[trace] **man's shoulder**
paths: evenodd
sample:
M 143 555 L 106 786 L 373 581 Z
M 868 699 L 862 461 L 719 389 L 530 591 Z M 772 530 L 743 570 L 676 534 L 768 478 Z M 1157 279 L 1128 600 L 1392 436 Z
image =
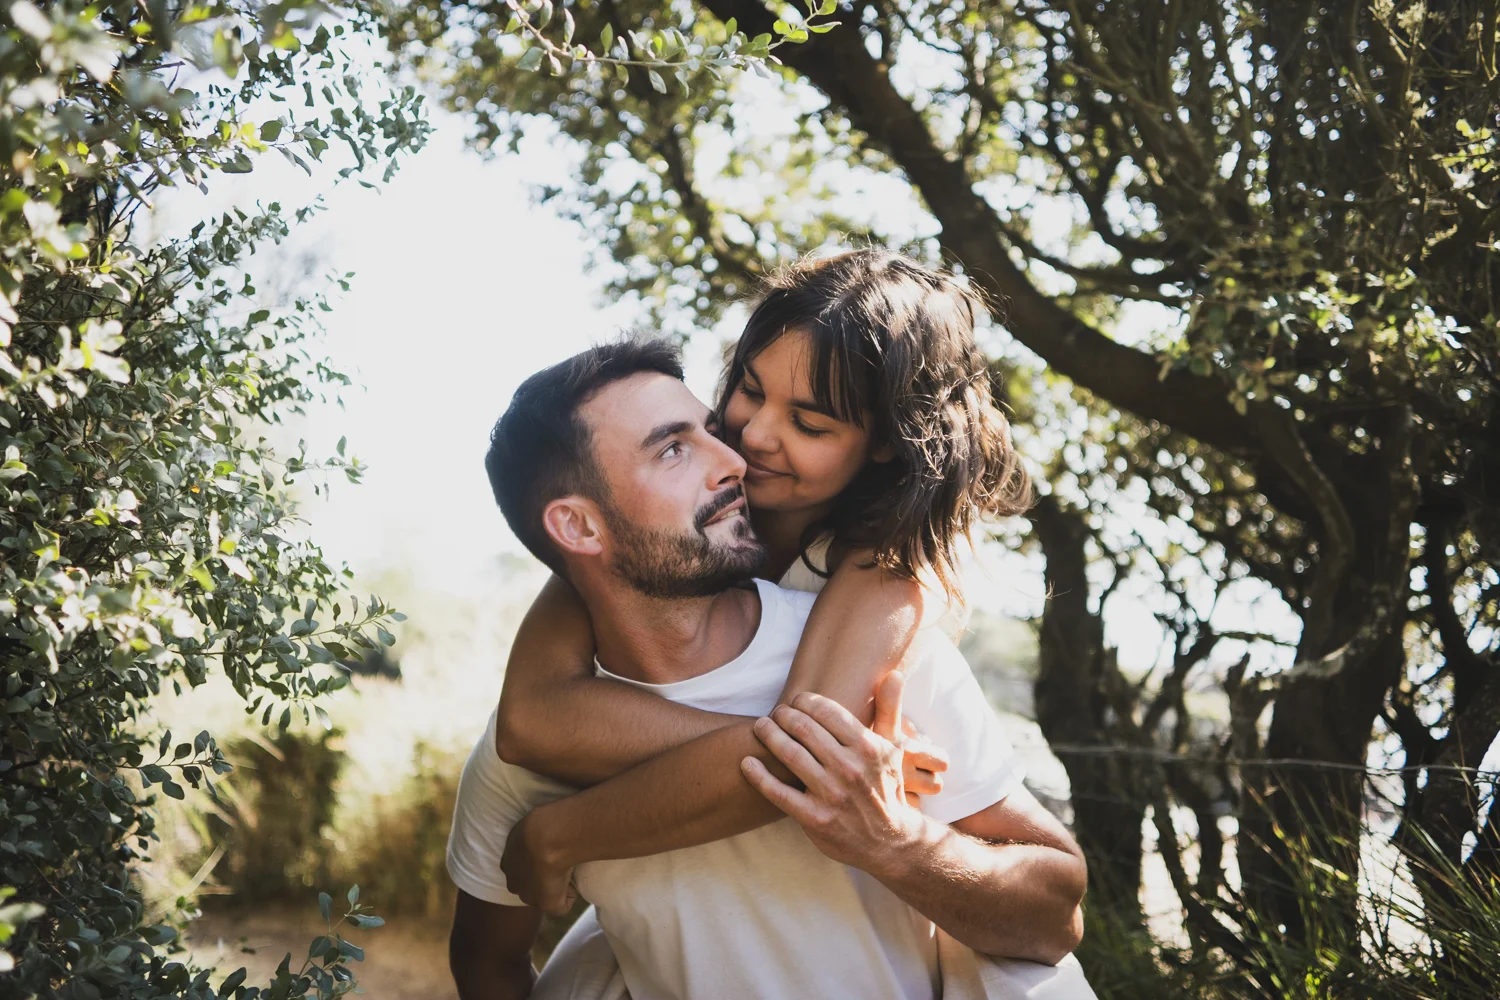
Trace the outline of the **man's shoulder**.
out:
M 756 579 L 756 584 L 763 603 L 763 614 L 765 604 L 773 603 L 782 611 L 798 618 L 804 623 L 816 601 L 818 595 L 814 592 L 791 589 L 765 579 Z

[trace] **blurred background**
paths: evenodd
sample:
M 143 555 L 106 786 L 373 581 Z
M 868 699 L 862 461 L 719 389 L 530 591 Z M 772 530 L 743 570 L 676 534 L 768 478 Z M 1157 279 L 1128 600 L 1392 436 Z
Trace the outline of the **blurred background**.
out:
M 620 330 L 646 328 L 684 342 L 691 388 L 707 400 L 761 277 L 800 254 L 877 243 L 955 270 L 993 306 L 979 336 L 1039 493 L 1027 517 L 989 526 L 964 579 L 973 617 L 962 647 L 1025 759 L 1030 787 L 1074 829 L 1091 865 L 1083 964 L 1103 998 L 1490 998 L 1500 977 L 1500 814 L 1492 808 L 1500 756 L 1500 214 L 1500 0 L 1325 2 L 949 0 L 703 0 L 383 0 L 118 4 L 10 3 L 0 50 L 4 372 L 0 607 L 6 615 L 0 816 L 0 879 L 47 909 L 0 908 L 0 933 L 20 920 L 20 975 L 85 1000 L 128 981 L 188 992 L 186 967 L 163 973 L 156 952 L 261 983 L 326 929 L 316 894 L 352 886 L 387 925 L 348 930 L 351 946 L 312 952 L 327 997 L 348 959 L 372 997 L 448 997 L 446 839 L 458 773 L 498 696 L 512 632 L 545 574 L 506 531 L 481 468 L 489 429 L 525 376 Z M 346 591 L 379 597 L 358 628 L 327 616 Z M 204 734 L 168 761 L 168 732 Z M 166 780 L 165 764 L 193 772 L 190 792 Z M 138 271 L 137 297 L 106 293 Z M 538 958 L 566 925 L 550 922 Z

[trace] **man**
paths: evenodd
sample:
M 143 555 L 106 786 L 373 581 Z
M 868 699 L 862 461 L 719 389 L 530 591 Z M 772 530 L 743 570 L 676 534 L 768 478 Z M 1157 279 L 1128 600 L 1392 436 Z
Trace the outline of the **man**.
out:
M 791 817 L 730 838 L 640 858 L 578 859 L 577 887 L 593 903 L 633 1000 L 745 997 L 932 998 L 940 988 L 934 926 L 982 951 L 1054 963 L 1071 951 L 1081 933 L 1082 861 L 1065 830 L 1019 786 L 1009 747 L 962 659 L 946 640 L 935 640 L 933 652 L 907 673 L 905 713 L 949 752 L 953 762 L 944 790 L 913 810 L 902 796 L 898 751 L 828 700 L 805 695 L 754 725 L 759 742 L 743 764 L 746 778 Z M 535 375 L 523 385 L 493 433 L 490 465 L 502 511 L 523 544 L 578 589 L 594 623 L 600 673 L 699 708 L 737 715 L 767 714 L 781 691 L 813 597 L 750 580 L 763 555 L 744 510 L 743 460 L 709 432 L 708 411 L 684 386 L 675 352 L 660 342 L 627 341 L 594 349 Z M 463 1000 L 527 996 L 534 981 L 529 955 L 541 914 L 513 892 L 499 866 L 508 838 L 530 811 L 571 794 L 567 787 L 498 760 L 493 730 L 480 739 L 464 773 L 449 851 L 449 871 L 460 889 L 450 955 Z M 894 691 L 880 699 L 888 716 Z M 600 787 L 568 801 L 585 803 Z

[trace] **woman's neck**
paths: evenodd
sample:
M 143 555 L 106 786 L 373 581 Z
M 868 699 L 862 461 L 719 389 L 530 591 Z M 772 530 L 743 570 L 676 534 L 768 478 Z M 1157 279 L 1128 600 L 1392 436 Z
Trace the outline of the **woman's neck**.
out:
M 824 505 L 790 511 L 751 510 L 750 518 L 754 530 L 768 551 L 764 577 L 774 581 L 781 578 L 801 554 L 805 534 L 808 528 L 826 516 L 830 505 Z

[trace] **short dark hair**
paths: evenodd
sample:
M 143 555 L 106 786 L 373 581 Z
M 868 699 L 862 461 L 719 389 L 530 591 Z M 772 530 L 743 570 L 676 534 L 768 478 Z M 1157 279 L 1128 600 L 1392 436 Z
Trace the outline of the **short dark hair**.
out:
M 664 339 L 631 336 L 596 346 L 530 376 L 516 391 L 509 405 L 492 430 L 485 464 L 495 498 L 512 531 L 531 553 L 560 575 L 565 571 L 560 554 L 543 527 L 542 513 L 549 502 L 572 493 L 607 502 L 607 487 L 593 454 L 590 428 L 579 415 L 580 407 L 607 385 L 636 374 L 654 372 L 682 380 L 684 374 L 678 347 Z

